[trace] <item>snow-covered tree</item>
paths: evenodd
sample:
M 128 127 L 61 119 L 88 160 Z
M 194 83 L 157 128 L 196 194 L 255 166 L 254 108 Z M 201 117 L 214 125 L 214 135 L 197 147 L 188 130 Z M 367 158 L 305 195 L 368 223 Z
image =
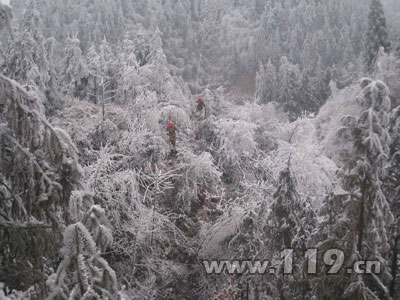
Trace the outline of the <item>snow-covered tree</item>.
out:
M 371 0 L 368 18 L 368 28 L 366 38 L 366 43 L 365 60 L 368 71 L 372 73 L 380 47 L 384 47 L 385 51 L 388 51 L 390 47 L 386 25 L 386 21 L 382 4 L 380 0 Z
M 300 115 L 302 110 L 301 104 L 299 103 L 298 92 L 300 88 L 301 82 L 301 74 L 298 67 L 289 62 L 288 57 L 282 57 L 280 61 L 279 73 L 278 78 L 278 92 L 277 101 L 281 107 L 283 107 L 285 111 L 289 113 L 289 115 L 292 120 L 296 118 L 296 116 Z
M 276 285 L 273 293 L 277 298 L 282 299 L 289 297 L 295 299 L 300 299 L 305 296 L 308 290 L 304 277 L 302 264 L 307 245 L 316 222 L 315 214 L 309 201 L 305 201 L 302 206 L 299 194 L 296 188 L 296 181 L 290 170 L 290 160 L 287 167 L 280 173 L 278 187 L 273 196 L 273 202 L 270 208 L 270 212 L 266 224 L 263 228 L 265 238 L 269 241 L 265 243 L 263 252 L 269 252 L 268 257 L 272 257 L 272 262 L 275 263 L 281 259 L 282 251 L 286 251 L 293 249 L 291 256 L 295 263 L 292 264 L 293 270 L 293 274 L 283 274 L 288 265 L 278 265 L 276 276 Z M 289 257 L 284 257 L 285 261 Z
M 12 29 L 11 24 L 13 17 L 13 10 L 11 6 L 7 4 L 3 3 L 0 3 L 0 31 L 4 29 L 5 28 L 7 28 L 12 38 L 13 38 L 13 33 Z
M 142 33 L 138 33 L 135 37 L 133 42 L 134 46 L 134 54 L 136 55 L 136 59 L 139 64 L 139 66 L 141 66 L 145 65 L 148 61 L 148 56 L 150 52 L 150 46 L 146 41 Z
M 101 65 L 101 59 L 96 46 L 93 43 L 88 49 L 85 58 L 88 71 L 88 82 L 87 87 L 89 99 L 95 103 L 99 102 L 98 101 L 97 96 L 100 93 L 99 88 L 100 79 L 99 77 L 102 72 Z
M 399 200 L 400 192 L 400 107 L 398 107 L 392 111 L 390 122 L 390 135 L 392 140 L 390 147 L 390 166 L 388 174 L 388 181 L 386 184 L 387 195 L 391 200 L 391 206 L 395 221 L 394 225 L 391 231 L 391 256 L 392 268 L 391 272 L 392 276 L 392 281 L 390 285 L 390 293 L 393 299 L 395 299 L 400 296 L 400 290 L 399 271 L 397 267 L 398 256 L 400 255 L 400 232 L 399 228 L 400 214 L 400 204 Z
M 141 57 L 141 63 L 143 63 L 143 59 L 141 50 L 137 55 L 135 52 L 136 48 L 134 42 L 126 38 L 123 42 L 123 47 L 121 51 L 122 52 L 118 59 L 118 69 L 117 82 L 118 80 L 117 95 L 118 101 L 122 103 L 126 103 L 133 102 L 138 94 L 138 90 L 137 86 L 139 85 L 140 81 L 138 70 L 140 64 L 137 60 L 137 56 Z
M 299 222 L 299 229 L 294 238 L 292 242 L 292 247 L 301 251 L 305 251 L 309 245 L 310 239 L 316 227 L 317 223 L 317 218 L 312 202 L 311 204 L 311 199 L 307 197 L 307 198 L 302 201 L 301 206 L 302 208 L 298 214 Z
M 279 251 L 282 249 L 291 249 L 293 239 L 296 235 L 297 226 L 299 225 L 299 218 L 298 214 L 300 211 L 300 197 L 296 190 L 296 185 L 288 166 L 287 168 L 280 173 L 279 180 L 279 185 L 273 196 L 275 200 L 271 206 L 271 213 L 268 219 L 268 234 L 272 249 Z
M 162 32 L 157 28 L 150 42 L 150 49 L 148 57 L 148 63 L 143 71 L 143 72 L 147 71 L 145 76 L 145 80 L 150 80 L 148 81 L 152 84 L 152 88 L 159 94 L 163 93 L 166 81 L 168 80 L 170 76 L 168 66 L 167 59 L 163 50 Z
M 267 66 L 260 65 L 260 69 L 257 74 L 256 81 L 256 99 L 258 103 L 263 104 L 270 102 L 274 102 L 277 101 L 277 72 L 275 67 L 269 59 Z
M 42 296 L 45 290 L 43 270 L 58 260 L 58 253 L 60 245 L 60 232 L 64 223 L 69 221 L 67 210 L 69 198 L 72 190 L 80 186 L 79 182 L 82 175 L 81 169 L 78 163 L 77 150 L 70 138 L 63 130 L 54 127 L 44 118 L 44 109 L 40 101 L 32 91 L 27 92 L 16 82 L 1 76 L 1 88 L 0 137 L 1 143 L 0 152 L 2 159 L 0 165 L 0 257 L 2 264 L 0 271 L 0 278 L 5 278 L 7 286 L 14 288 L 25 289 L 36 283 L 40 283 L 37 292 Z
M 82 214 L 81 210 L 88 206 L 91 206 L 84 214 L 83 219 L 67 227 L 64 234 L 64 246 L 62 250 L 63 259 L 58 268 L 57 272 L 50 277 L 48 281 L 50 288 L 50 294 L 46 298 L 47 300 L 70 299 L 107 299 L 114 300 L 118 299 L 118 286 L 115 272 L 101 256 L 112 241 L 112 235 L 110 230 L 104 225 L 105 219 L 105 210 L 99 206 L 93 204 L 93 200 L 91 196 L 80 192 L 74 194 L 71 200 L 75 209 L 73 219 L 79 219 L 79 215 Z
M 181 165 L 177 165 L 183 170 L 185 175 L 182 184 L 183 188 L 177 192 L 179 206 L 188 212 L 201 202 L 203 201 L 200 195 L 208 193 L 208 197 L 216 196 L 213 193 L 217 194 L 218 187 L 222 173 L 218 170 L 213 161 L 211 154 L 205 152 L 198 156 L 188 152 L 183 152 L 183 158 L 184 160 Z
M 318 299 L 324 299 L 324 297 L 329 297 L 333 299 L 338 299 L 342 297 L 345 290 L 349 283 L 349 279 L 346 270 L 352 266 L 352 250 L 355 240 L 355 225 L 354 212 L 353 208 L 346 210 L 343 208 L 349 205 L 349 195 L 334 184 L 327 193 L 323 201 L 319 211 L 319 221 L 312 236 L 312 247 L 318 248 L 318 256 L 314 257 L 315 261 L 323 261 L 323 254 L 330 249 L 338 249 L 342 250 L 347 260 L 343 262 L 343 267 L 338 273 L 333 276 L 329 276 L 327 272 L 329 266 L 321 265 L 317 266 L 316 274 L 310 274 L 307 278 L 310 283 L 313 295 Z
M 341 171 L 344 189 L 348 191 L 349 197 L 345 210 L 353 209 L 353 216 L 356 216 L 354 228 L 347 228 L 353 234 L 353 240 L 351 251 L 351 260 L 366 259 L 375 259 L 382 263 L 381 273 L 374 275 L 369 279 L 360 274 L 352 274 L 348 286 L 344 292 L 343 297 L 354 297 L 354 295 L 368 299 L 388 299 L 389 295 L 388 283 L 391 278 L 387 260 L 390 249 L 388 227 L 394 222 L 389 202 L 384 193 L 383 180 L 386 176 L 387 171 L 386 164 L 389 155 L 390 137 L 388 133 L 390 104 L 389 89 L 382 81 L 375 81 L 365 78 L 360 81 L 362 89 L 358 99 L 362 109 L 359 116 L 345 116 L 342 121 L 343 126 L 338 132 L 339 136 L 351 142 L 353 147 L 351 151 L 343 162 L 343 166 Z
M 103 121 L 105 118 L 105 105 L 115 98 L 117 84 L 115 81 L 117 74 L 117 63 L 112 49 L 106 39 L 102 39 L 98 52 L 93 44 L 89 49 L 87 57 L 87 63 L 89 75 L 88 84 L 89 82 L 89 92 L 90 98 L 94 100 L 95 103 L 99 103 L 102 107 L 103 113 Z
M 304 111 L 306 111 L 310 113 L 318 111 L 318 110 L 321 105 L 318 99 L 327 99 L 319 95 L 316 91 L 316 84 L 317 78 L 311 76 L 309 72 L 306 69 L 301 76 L 301 84 L 299 88 L 298 94 L 299 96 L 298 100 L 300 108 Z
M 22 84 L 28 85 L 37 90 L 38 94 L 48 109 L 51 109 L 59 105 L 55 101 L 59 101 L 56 90 L 58 86 L 54 75 L 56 74 L 54 67 L 49 60 L 51 53 L 48 53 L 46 47 L 50 42 L 46 41 L 41 30 L 41 17 L 37 9 L 36 0 L 26 0 L 24 10 L 20 22 L 20 28 L 15 37 L 9 46 L 2 66 L 4 74 L 16 80 Z
M 87 78 L 88 74 L 87 67 L 84 61 L 80 47 L 80 43 L 79 39 L 75 38 L 68 38 L 65 43 L 66 46 L 65 51 L 65 57 L 63 62 L 61 83 L 64 89 L 64 93 L 69 95 L 73 97 L 77 97 L 81 98 L 85 95 L 84 86 L 87 82 Z

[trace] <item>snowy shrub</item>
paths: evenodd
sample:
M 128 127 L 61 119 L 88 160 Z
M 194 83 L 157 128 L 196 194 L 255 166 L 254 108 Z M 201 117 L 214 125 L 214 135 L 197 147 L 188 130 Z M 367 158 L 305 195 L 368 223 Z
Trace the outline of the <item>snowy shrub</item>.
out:
M 231 283 L 226 285 L 221 288 L 219 288 L 218 284 L 215 288 L 215 290 L 213 296 L 209 299 L 212 300 L 219 300 L 217 299 L 224 300 L 235 300 L 240 299 L 240 295 L 241 291 L 238 287 L 236 283 L 233 281 Z
M 340 162 L 341 151 L 349 147 L 343 140 L 338 139 L 336 133 L 341 125 L 341 120 L 344 115 L 350 115 L 357 116 L 360 111 L 360 107 L 356 100 L 357 95 L 360 91 L 359 85 L 353 85 L 332 95 L 332 96 L 320 110 L 319 114 L 315 119 L 315 125 L 317 132 L 318 139 L 320 140 L 324 148 L 323 150 L 325 154 L 333 159 L 336 163 Z
M 240 120 L 236 121 L 228 119 L 221 119 L 216 122 L 217 139 L 215 151 L 217 152 L 217 165 L 222 166 L 226 165 L 233 166 L 238 166 L 243 158 L 252 156 L 256 151 L 257 145 L 254 139 L 254 132 L 256 128 L 256 125 L 245 121 Z
M 182 190 L 178 192 L 178 196 L 182 199 L 184 211 L 190 211 L 191 206 L 191 202 L 196 201 L 200 194 L 206 192 L 209 196 L 217 193 L 217 190 L 220 183 L 221 173 L 214 164 L 213 158 L 210 153 L 204 151 L 201 155 L 196 155 L 188 151 L 182 152 L 183 160 L 178 166 L 181 170 L 182 175 L 181 184 L 183 185 Z
M 225 207 L 221 207 L 223 213 L 215 223 L 204 223 L 199 234 L 200 244 L 199 257 L 206 259 L 226 259 L 229 257 L 233 256 L 233 251 L 227 255 L 228 248 L 227 247 L 232 238 L 237 234 L 237 230 L 240 226 L 242 219 L 246 212 L 242 207 L 236 206 L 229 206 Z
M 259 219 L 259 215 L 255 211 L 249 210 L 242 217 L 239 225 L 236 229 L 236 233 L 234 237 L 229 241 L 228 247 L 234 251 L 232 258 L 239 259 L 248 260 L 252 259 L 257 259 L 259 253 L 263 246 L 261 231 L 258 225 L 264 221 Z
M 221 115 L 228 110 L 228 107 L 230 107 L 228 102 L 226 102 L 224 91 L 224 87 L 221 86 L 217 88 L 212 90 L 208 88 L 205 89 L 202 94 L 203 101 L 204 101 L 208 111 L 208 115 L 212 115 L 217 116 Z
M 291 171 L 297 179 L 298 185 L 298 191 L 303 197 L 307 196 L 311 197 L 314 205 L 318 205 L 322 199 L 320 198 L 337 178 L 336 174 L 337 168 L 336 164 L 328 158 L 322 154 L 322 150 L 315 144 L 302 143 L 297 145 L 292 145 L 280 140 L 278 149 L 269 153 L 263 160 L 263 167 L 270 172 L 275 180 L 277 180 L 281 167 L 290 157 L 291 165 Z
M 99 149 L 101 144 L 106 145 L 106 142 L 115 143 L 121 133 L 122 134 L 131 127 L 130 115 L 130 111 L 113 105 L 106 105 L 106 116 L 107 120 L 103 123 L 101 108 L 91 103 L 84 101 L 77 101 L 73 100 L 68 102 L 64 109 L 51 117 L 51 123 L 66 130 L 70 135 L 73 141 L 77 146 L 81 156 L 79 157 L 85 162 L 95 159 L 95 153 L 92 152 L 93 148 Z
M 118 133 L 118 129 L 117 127 L 111 120 L 107 119 L 96 126 L 93 133 L 91 134 L 92 144 L 95 149 L 99 149 L 107 144 L 114 144 L 118 141 L 119 137 Z
M 144 281 L 140 282 L 134 279 L 126 278 L 125 281 L 129 282 L 133 282 L 132 286 L 128 286 L 128 289 L 125 288 L 124 290 L 120 292 L 121 300 L 140 300 L 145 299 L 152 300 L 156 300 L 158 295 L 156 277 L 154 274 L 149 274 Z
M 305 143 L 303 144 L 311 143 L 315 143 L 316 139 L 316 132 L 314 123 L 312 118 L 300 118 L 293 122 L 285 124 L 280 126 L 277 131 L 273 131 L 276 136 L 281 140 L 291 144 Z
M 4 283 L 0 282 L 0 300 L 19 300 L 34 299 L 38 296 L 36 292 L 34 287 L 31 287 L 25 291 L 24 292 L 15 290 L 10 291 L 7 287 L 5 287 Z M 4 292 L 5 289 L 6 295 Z
M 230 111 L 226 114 L 230 117 L 235 120 L 241 120 L 257 124 L 258 125 L 272 123 L 277 122 L 284 123 L 287 118 L 285 114 L 280 112 L 275 106 L 277 104 L 271 103 L 264 105 L 259 105 L 255 103 L 245 103 L 244 105 L 240 105 L 230 106 Z
M 86 168 L 87 187 L 94 191 L 94 195 L 106 209 L 107 215 L 115 230 L 124 225 L 124 220 L 129 217 L 129 212 L 134 211 L 139 202 L 141 201 L 139 191 L 138 176 L 137 172 L 128 169 L 124 170 L 119 170 L 121 166 L 119 161 L 120 155 L 116 155 L 112 153 L 110 148 L 104 148 L 99 154 L 98 162 Z
M 164 97 L 167 102 L 175 105 L 184 105 L 186 101 L 191 95 L 186 84 L 181 77 L 178 77 L 174 76 L 168 80 L 164 83 L 163 92 Z
M 105 213 L 105 210 L 101 207 L 97 205 L 93 205 L 87 210 L 83 219 L 83 223 L 91 234 L 98 248 L 101 253 L 105 253 L 105 252 L 112 242 L 113 238 L 111 230 L 106 226 L 107 221 Z
M 159 122 L 161 115 L 161 111 L 156 93 L 145 90 L 137 98 L 133 105 L 132 105 L 127 108 L 131 113 L 134 116 L 141 122 L 144 126 L 152 131 L 157 132 L 160 126 Z
M 142 126 L 141 127 L 136 120 L 136 122 L 128 122 L 128 130 L 121 132 L 121 137 L 117 145 L 118 151 L 125 156 L 124 160 L 133 167 L 139 167 L 143 168 L 147 164 L 156 164 L 161 163 L 162 160 L 168 153 L 169 148 L 165 137 L 158 135 Z
M 140 281 L 135 277 L 126 276 L 123 274 L 143 274 L 152 268 L 152 261 L 143 261 L 150 251 L 157 257 L 175 257 L 176 249 L 180 249 L 180 256 L 184 256 L 187 246 L 187 239 L 174 222 L 180 219 L 171 215 L 163 215 L 162 208 L 166 202 L 171 203 L 172 196 L 171 192 L 175 189 L 173 184 L 179 177 L 178 172 L 180 168 L 164 172 L 162 164 L 155 168 L 149 163 L 142 162 L 141 168 L 137 168 L 123 160 L 130 153 L 122 154 L 115 153 L 115 148 L 107 147 L 100 150 L 98 162 L 86 168 L 86 174 L 88 181 L 88 187 L 93 190 L 96 201 L 104 207 L 106 216 L 113 229 L 112 258 L 112 265 L 117 270 L 123 283 L 127 284 L 131 289 L 135 285 L 140 291 Z M 125 151 L 132 151 L 127 143 Z M 138 268 L 131 268 L 136 264 L 141 264 Z M 132 143 L 135 136 L 130 137 Z
M 91 193 L 87 192 L 79 191 L 76 190 L 71 193 L 71 196 L 69 202 L 69 208 L 70 218 L 72 222 L 77 222 L 83 219 L 83 213 L 89 209 L 90 207 L 94 205 L 93 195 Z
M 278 143 L 276 137 L 273 136 L 268 129 L 263 126 L 258 126 L 255 131 L 255 140 L 257 143 L 260 150 L 265 152 L 269 152 L 276 149 L 278 147 Z
M 179 129 L 190 129 L 192 126 L 190 118 L 186 111 L 182 108 L 176 106 L 170 105 L 169 105 L 162 108 L 161 109 L 161 116 L 159 121 L 160 123 L 161 124 L 166 126 L 169 122 L 173 122 Z

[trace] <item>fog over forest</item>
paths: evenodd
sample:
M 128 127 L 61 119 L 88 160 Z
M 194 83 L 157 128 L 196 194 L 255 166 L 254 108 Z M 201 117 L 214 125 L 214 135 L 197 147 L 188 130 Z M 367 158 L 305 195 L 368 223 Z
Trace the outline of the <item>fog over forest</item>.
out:
M 353 300 L 400 300 L 400 0 L 0 0 L 0 300 Z

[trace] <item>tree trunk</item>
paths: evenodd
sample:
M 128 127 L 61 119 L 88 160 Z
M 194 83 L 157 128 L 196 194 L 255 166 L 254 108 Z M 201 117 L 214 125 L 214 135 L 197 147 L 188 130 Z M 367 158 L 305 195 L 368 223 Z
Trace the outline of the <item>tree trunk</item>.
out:
M 367 193 L 366 192 L 366 184 L 365 179 L 364 181 L 361 188 L 361 202 L 359 219 L 358 228 L 358 241 L 357 250 L 360 256 L 362 254 L 363 236 L 364 232 L 365 218 L 365 209 Z
M 392 265 L 392 281 L 390 287 L 390 294 L 393 299 L 400 299 L 400 280 L 398 277 L 400 276 L 399 271 L 400 255 L 399 251 L 400 245 L 400 235 L 397 235 L 394 242 L 393 249 L 392 254 L 393 252 Z

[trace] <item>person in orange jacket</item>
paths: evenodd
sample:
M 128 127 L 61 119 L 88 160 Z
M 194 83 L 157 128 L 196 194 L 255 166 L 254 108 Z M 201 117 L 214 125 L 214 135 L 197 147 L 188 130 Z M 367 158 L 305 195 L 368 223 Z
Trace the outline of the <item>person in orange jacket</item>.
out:
M 179 131 L 177 127 L 171 122 L 170 121 L 167 127 L 167 130 L 169 137 L 170 142 L 174 149 L 176 148 L 176 140 L 177 134 L 176 136 L 177 131 Z
M 197 101 L 197 105 L 196 112 L 200 117 L 203 111 L 204 111 L 204 117 L 206 117 L 207 113 L 207 109 L 204 103 L 204 101 L 200 96 Z

